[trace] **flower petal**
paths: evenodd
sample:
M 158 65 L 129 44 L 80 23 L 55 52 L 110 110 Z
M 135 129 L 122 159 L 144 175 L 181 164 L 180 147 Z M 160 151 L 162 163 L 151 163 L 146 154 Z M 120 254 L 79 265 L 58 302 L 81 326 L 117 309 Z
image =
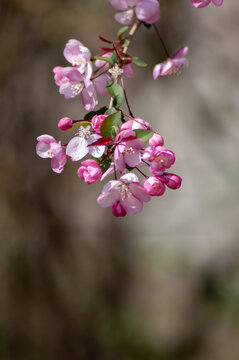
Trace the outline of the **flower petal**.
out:
M 77 136 L 72 139 L 71 139 L 66 148 L 66 154 L 72 158 L 72 161 L 77 161 L 81 159 L 85 156 L 86 156 L 88 152 L 87 141 L 82 137 Z

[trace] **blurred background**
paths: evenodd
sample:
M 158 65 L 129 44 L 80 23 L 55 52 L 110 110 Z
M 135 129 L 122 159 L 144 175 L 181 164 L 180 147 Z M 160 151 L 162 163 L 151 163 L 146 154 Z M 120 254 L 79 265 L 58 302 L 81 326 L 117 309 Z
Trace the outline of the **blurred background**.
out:
M 80 39 L 95 55 L 100 44 L 98 34 L 112 38 L 120 26 L 113 19 L 114 10 L 107 1 L 97 0 L 0 0 L 0 34 L 1 44 L 0 77 L 1 140 L 0 185 L 0 360 L 212 360 L 239 360 L 239 194 L 238 190 L 239 100 L 238 47 L 239 25 L 239 11 L 238 0 L 226 1 L 220 9 L 212 5 L 204 9 L 195 9 L 188 0 L 161 0 L 161 17 L 159 28 L 171 54 L 175 53 L 181 46 L 188 45 L 190 66 L 179 75 L 152 80 L 152 66 L 165 58 L 154 31 L 141 28 L 130 50 L 130 54 L 144 58 L 149 64 L 147 69 L 136 68 L 136 78 L 126 80 L 129 98 L 134 114 L 150 122 L 163 136 L 167 147 L 175 151 L 177 160 L 172 170 L 183 177 L 183 187 L 177 191 L 168 190 L 165 195 L 146 204 L 141 214 L 120 219 L 113 218 L 110 209 L 101 209 L 95 202 L 103 184 L 96 184 L 89 187 L 78 179 L 76 172 L 79 164 L 69 162 L 60 176 L 50 170 L 50 161 L 41 159 L 35 155 L 36 136 L 47 133 L 64 140 L 65 135 L 57 129 L 57 122 L 62 117 L 81 118 L 85 112 L 78 98 L 66 101 L 59 93 L 53 79 L 52 68 L 57 65 L 67 66 L 62 52 L 68 39 Z

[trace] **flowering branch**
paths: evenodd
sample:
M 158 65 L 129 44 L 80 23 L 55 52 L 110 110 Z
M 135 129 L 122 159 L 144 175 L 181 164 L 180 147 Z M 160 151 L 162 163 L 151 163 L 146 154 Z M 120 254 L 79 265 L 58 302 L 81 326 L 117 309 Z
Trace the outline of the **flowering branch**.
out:
M 185 57 L 188 51 L 187 45 L 179 50 L 174 56 L 170 57 L 164 41 L 156 25 L 160 17 L 159 0 L 109 0 L 112 6 L 118 11 L 115 15 L 115 19 L 124 26 L 117 32 L 117 40 L 107 39 L 100 35 L 99 39 L 104 43 L 99 54 L 92 56 L 90 50 L 79 41 L 74 39 L 69 40 L 64 49 L 64 57 L 72 65 L 67 67 L 56 66 L 53 70 L 56 84 L 59 88 L 59 92 L 67 99 L 81 96 L 83 105 L 87 112 L 83 119 L 73 120 L 69 117 L 61 118 L 57 126 L 63 131 L 74 131 L 74 135 L 67 143 L 63 145 L 50 135 L 42 135 L 37 138 L 36 152 L 41 158 L 50 158 L 52 170 L 57 173 L 61 173 L 67 161 L 67 155 L 73 161 L 79 161 L 88 156 L 81 164 L 77 171 L 77 176 L 89 185 L 113 175 L 114 179 L 107 182 L 98 197 L 97 202 L 102 208 L 111 207 L 114 216 L 120 217 L 141 212 L 144 202 L 148 202 L 154 196 L 158 197 L 164 194 L 166 187 L 173 189 L 180 188 L 182 180 L 180 176 L 167 171 L 175 164 L 175 153 L 164 146 L 164 138 L 153 129 L 148 122 L 133 115 L 126 92 L 124 81 L 125 76 L 131 78 L 135 75 L 133 66 L 147 67 L 144 60 L 136 56 L 129 55 L 128 50 L 139 28 L 143 25 L 154 29 L 163 47 L 167 59 L 162 63 L 156 64 L 153 70 L 153 76 L 155 80 L 160 76 L 178 73 L 180 68 L 189 65 Z M 95 110 L 98 103 L 98 96 L 110 96 L 110 102 L 108 106 Z M 210 4 L 210 0 L 190 0 L 194 8 L 203 8 Z M 124 113 L 121 108 L 125 99 L 129 115 Z M 212 0 L 216 6 L 221 6 L 224 0 Z M 135 169 L 142 176 L 143 180 L 134 174 Z

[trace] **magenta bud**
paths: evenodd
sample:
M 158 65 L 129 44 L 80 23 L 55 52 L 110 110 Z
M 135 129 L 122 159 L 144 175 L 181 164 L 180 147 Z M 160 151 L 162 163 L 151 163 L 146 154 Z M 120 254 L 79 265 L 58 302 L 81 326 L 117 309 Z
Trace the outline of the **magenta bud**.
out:
M 73 123 L 72 119 L 68 117 L 65 117 L 61 119 L 60 120 L 58 123 L 58 127 L 63 131 L 65 131 L 72 128 Z
M 155 177 L 149 177 L 144 183 L 144 187 L 148 194 L 152 196 L 162 196 L 165 191 L 165 185 L 159 178 Z
M 164 142 L 164 140 L 162 136 L 156 133 L 154 133 L 154 134 L 149 140 L 149 145 L 152 146 L 163 146 Z
M 182 179 L 181 177 L 175 174 L 169 173 L 165 173 L 163 176 L 164 181 L 166 185 L 170 188 L 174 190 L 179 188 L 181 187 Z
M 114 216 L 118 217 L 122 217 L 126 216 L 127 213 L 120 203 L 119 201 L 115 203 L 112 207 L 112 212 Z
M 81 165 L 78 170 L 77 173 L 80 178 L 88 184 L 92 184 L 99 180 L 102 175 L 102 173 L 101 169 L 99 165 L 95 160 L 91 159 L 87 159 L 87 160 L 81 162 L 82 167 Z

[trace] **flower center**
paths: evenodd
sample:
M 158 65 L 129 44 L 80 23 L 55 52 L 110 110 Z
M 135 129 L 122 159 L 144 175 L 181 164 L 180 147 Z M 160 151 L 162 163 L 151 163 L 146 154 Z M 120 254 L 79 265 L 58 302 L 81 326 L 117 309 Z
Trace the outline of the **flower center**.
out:
M 86 60 L 84 58 L 80 58 L 77 56 L 73 58 L 72 63 L 73 66 L 79 66 L 84 65 L 86 64 Z
M 118 64 L 114 65 L 109 71 L 111 75 L 112 75 L 114 79 L 118 79 L 119 76 L 123 74 L 124 71 L 118 66 Z
M 86 139 L 87 140 L 91 134 L 90 127 L 91 126 L 83 127 L 85 126 L 81 126 L 79 129 L 78 133 L 76 134 L 80 137 L 82 137 Z
M 53 158 L 54 155 L 53 154 L 49 149 L 47 152 L 47 154 L 49 158 Z
M 124 154 L 131 155 L 134 153 L 134 149 L 131 147 L 126 147 L 124 150 Z
M 82 83 L 77 83 L 79 84 L 75 84 L 71 86 L 71 89 L 74 95 L 75 96 L 79 95 L 81 92 L 84 86 L 84 84 Z
M 125 200 L 131 196 L 132 196 L 132 195 L 127 185 L 128 184 L 123 183 L 121 186 L 120 191 L 122 200 Z

